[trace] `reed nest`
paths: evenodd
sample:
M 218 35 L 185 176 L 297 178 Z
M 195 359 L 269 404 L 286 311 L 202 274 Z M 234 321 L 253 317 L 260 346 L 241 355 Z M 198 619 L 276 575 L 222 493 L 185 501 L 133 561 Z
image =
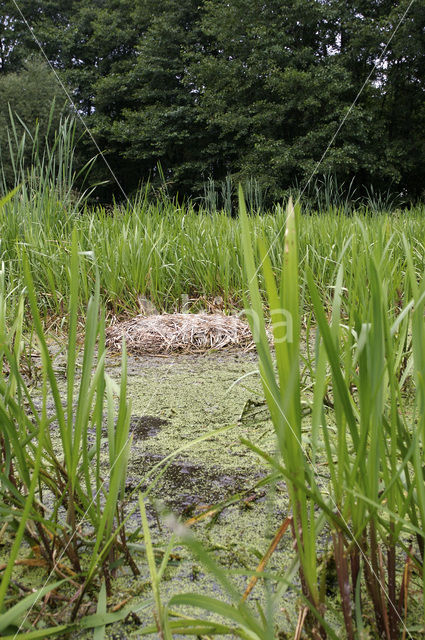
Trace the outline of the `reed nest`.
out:
M 106 346 L 116 351 L 120 351 L 122 347 L 122 341 L 124 337 L 128 353 L 136 354 L 161 355 L 175 353 L 201 353 L 211 350 L 219 350 L 227 348 L 237 348 L 246 351 L 253 349 L 254 345 L 248 323 L 235 316 L 227 316 L 219 313 L 209 314 L 191 314 L 187 313 L 181 314 L 177 313 L 145 316 L 141 314 L 131 319 L 116 324 L 108 328 L 106 332 Z

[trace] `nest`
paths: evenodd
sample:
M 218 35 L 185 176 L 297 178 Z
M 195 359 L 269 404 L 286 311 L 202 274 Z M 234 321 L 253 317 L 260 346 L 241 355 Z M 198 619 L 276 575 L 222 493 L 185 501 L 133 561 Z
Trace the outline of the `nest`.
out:
M 139 315 L 129 320 L 117 324 L 107 329 L 106 334 L 106 346 L 119 352 L 122 347 L 122 341 L 124 337 L 128 352 L 133 354 L 162 355 L 174 353 L 200 353 L 211 350 L 218 350 L 234 347 L 247 351 L 254 348 L 251 332 L 248 324 L 236 316 L 226 316 L 222 314 L 185 314 Z

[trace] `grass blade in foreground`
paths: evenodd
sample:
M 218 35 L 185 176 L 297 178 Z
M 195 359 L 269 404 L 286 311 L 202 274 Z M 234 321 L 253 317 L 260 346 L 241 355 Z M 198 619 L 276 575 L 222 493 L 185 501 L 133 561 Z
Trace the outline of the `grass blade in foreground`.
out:
M 307 266 L 307 285 L 316 323 L 316 357 L 310 366 L 313 422 L 312 459 L 302 447 L 300 381 L 301 352 L 297 242 L 297 211 L 288 205 L 280 291 L 276 282 L 266 243 L 259 239 L 258 256 L 253 249 L 251 225 L 241 194 L 240 214 L 247 286 L 250 298 L 247 312 L 259 357 L 259 367 L 265 396 L 276 433 L 279 456 L 275 459 L 247 441 L 245 442 L 286 479 L 294 521 L 293 536 L 295 540 L 303 599 L 310 612 L 306 617 L 300 614 L 298 634 L 303 627 L 309 638 L 335 637 L 336 630 L 345 629 L 347 640 L 356 640 L 369 625 L 372 632 L 388 640 L 398 640 L 402 628 L 406 638 L 408 606 L 417 607 L 417 599 L 409 590 L 410 565 L 418 572 L 423 593 L 423 541 L 418 524 L 424 517 L 423 481 L 425 468 L 422 451 L 423 421 L 409 425 L 410 398 L 403 393 L 406 377 L 399 365 L 406 357 L 408 325 L 413 321 L 413 351 L 417 380 L 416 393 L 421 417 L 425 406 L 423 305 L 425 298 L 424 285 L 417 286 L 410 246 L 406 246 L 405 262 L 410 265 L 415 305 L 407 299 L 394 310 L 390 295 L 393 271 L 388 269 L 389 243 L 373 243 L 371 236 L 361 227 L 355 244 L 362 264 L 359 274 L 350 264 L 350 241 L 344 241 L 339 263 L 334 268 L 330 324 L 328 302 L 323 300 L 311 269 Z M 241 623 L 234 593 L 225 587 L 229 579 L 194 539 L 186 539 L 186 545 L 223 588 L 233 606 L 205 596 L 183 594 L 172 599 L 170 605 L 191 604 L 225 618 L 232 624 Z M 268 620 L 262 615 L 260 622 L 250 620 L 233 632 L 241 637 L 244 632 L 265 639 L 274 627 L 273 606 L 268 606 Z M 261 263 L 275 346 L 276 369 L 266 333 L 266 321 L 256 266 L 258 258 Z M 328 555 L 335 564 L 340 600 L 327 596 Z M 417 535 L 419 553 L 414 553 L 406 539 L 411 534 Z M 344 287 L 344 276 L 351 269 L 351 288 Z M 328 477 L 321 471 L 320 485 L 316 474 L 319 469 L 328 469 Z M 407 556 L 404 567 L 398 554 L 403 550 Z M 286 576 L 276 575 L 276 584 L 282 583 Z M 273 605 L 279 606 L 277 587 Z M 365 290 L 362 278 L 370 284 Z M 325 556 L 326 544 L 332 550 Z M 329 609 L 333 615 L 331 629 Z
M 65 392 L 67 401 L 64 408 L 58 379 L 39 313 L 31 269 L 24 254 L 24 269 L 29 301 L 42 360 L 41 372 L 42 386 L 35 402 L 20 370 L 23 304 L 18 302 L 17 319 L 10 330 L 6 327 L 5 296 L 0 291 L 0 333 L 2 366 L 0 376 L 0 512 L 7 528 L 7 534 L 14 537 L 9 559 L 0 584 L 0 626 L 6 624 L 8 614 L 17 612 L 9 586 L 18 554 L 23 552 L 22 543 L 24 538 L 31 548 L 40 549 L 40 566 L 46 569 L 46 575 L 72 576 L 70 583 L 76 589 L 74 611 L 75 616 L 84 592 L 100 570 L 109 582 L 113 563 L 130 559 L 124 535 L 117 545 L 117 532 L 123 529 L 117 509 L 122 498 L 129 447 L 128 434 L 130 411 L 126 398 L 126 364 L 124 352 L 118 416 L 115 421 L 115 401 L 110 391 L 108 439 L 110 447 L 115 453 L 106 465 L 101 464 L 100 451 L 104 393 L 112 385 L 104 370 L 104 314 L 100 314 L 98 286 L 89 304 L 80 378 L 74 374 L 78 351 L 75 328 L 76 310 L 70 309 L 72 319 L 68 348 L 73 355 L 68 361 L 68 385 Z M 78 242 L 74 233 L 71 280 L 78 283 Z M 104 477 L 109 473 L 109 491 L 104 490 Z M 53 398 L 55 413 L 48 416 L 48 408 Z M 42 637 L 44 629 L 30 632 L 36 637 Z M 70 304 L 75 304 L 78 292 L 75 288 Z M 39 601 L 36 593 L 29 606 Z M 96 341 L 100 335 L 100 344 L 96 353 Z M 58 438 L 53 439 L 52 429 L 56 430 Z M 96 440 L 93 445 L 91 433 L 96 433 Z M 131 570 L 138 571 L 133 561 Z M 38 607 L 34 611 L 34 618 L 38 616 Z M 54 632 L 47 628 L 46 636 Z
M 293 528 L 300 564 L 300 577 L 303 593 L 314 609 L 320 612 L 323 605 L 318 587 L 318 576 L 314 505 L 299 487 L 308 482 L 306 462 L 302 447 L 300 381 L 299 371 L 300 361 L 300 324 L 297 226 L 299 215 L 299 206 L 294 207 L 290 199 L 287 208 L 283 262 L 280 294 L 278 291 L 266 244 L 259 241 L 260 257 L 266 288 L 271 318 L 278 373 L 277 379 L 272 364 L 272 357 L 266 333 L 263 305 L 259 290 L 258 276 L 252 246 L 252 235 L 241 189 L 239 195 L 242 234 L 245 256 L 245 266 L 250 296 L 250 303 L 248 316 L 259 356 L 259 366 L 264 392 L 276 433 L 280 456 L 287 471 L 289 479 L 287 483 L 293 515 Z M 306 626 L 312 638 L 324 637 L 325 633 L 310 612 L 306 620 Z

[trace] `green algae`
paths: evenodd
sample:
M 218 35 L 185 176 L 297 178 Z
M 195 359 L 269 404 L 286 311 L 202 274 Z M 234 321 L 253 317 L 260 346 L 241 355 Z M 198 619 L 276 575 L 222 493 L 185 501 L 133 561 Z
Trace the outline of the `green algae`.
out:
M 132 488 L 145 477 L 150 479 L 149 470 L 162 459 L 187 446 L 173 460 L 152 493 L 152 503 L 158 500 L 184 521 L 212 505 L 239 493 L 233 503 L 221 509 L 215 517 L 201 522 L 194 527 L 195 533 L 219 563 L 229 571 L 253 571 L 288 513 L 288 501 L 284 484 L 280 483 L 269 498 L 267 488 L 255 486 L 268 474 L 268 468 L 256 455 L 241 444 L 240 437 L 248 438 L 270 453 L 275 451 L 275 436 L 266 412 L 255 420 L 241 419 L 247 403 L 263 398 L 255 355 L 218 353 L 201 356 L 182 356 L 166 359 L 130 358 L 127 394 L 131 400 L 133 416 L 147 416 L 161 418 L 164 422 L 156 433 L 143 437 L 134 432 L 127 480 Z M 223 597 L 216 581 L 193 560 L 185 549 L 179 548 L 180 560 L 170 565 L 160 587 L 164 603 L 175 593 L 194 592 Z M 270 560 L 269 569 L 281 573 L 290 565 L 293 553 L 291 536 L 287 534 Z M 113 625 L 108 631 L 108 637 L 138 637 L 141 627 L 153 624 L 152 611 L 144 610 L 137 613 L 141 624 L 132 628 Z M 295 624 L 294 593 L 288 594 L 276 619 L 287 626 L 286 613 Z M 156 519 L 151 512 L 152 534 L 156 542 L 167 541 L 167 535 L 161 527 L 161 518 Z M 264 600 L 264 591 L 260 583 L 252 593 L 252 601 Z M 249 578 L 236 575 L 235 579 L 242 595 Z M 211 438 L 191 447 L 190 443 L 211 433 Z M 232 429 L 217 435 L 214 431 L 232 424 Z M 188 615 L 197 613 L 186 608 L 179 612 Z M 114 366 L 108 371 L 113 376 Z
M 206 519 L 195 526 L 194 531 L 205 547 L 229 571 L 253 571 L 288 513 L 288 502 L 284 483 L 275 486 L 270 497 L 267 487 L 256 486 L 268 474 L 268 468 L 256 455 L 241 444 L 240 437 L 248 438 L 270 453 L 275 452 L 275 438 L 272 425 L 265 412 L 257 419 L 240 419 L 248 403 L 262 398 L 255 354 L 217 354 L 202 356 L 181 356 L 170 358 L 129 358 L 127 394 L 132 404 L 133 436 L 127 483 L 130 507 L 137 497 L 137 487 L 146 488 L 151 478 L 151 471 L 161 460 L 185 447 L 176 455 L 151 494 L 150 520 L 153 539 L 159 547 L 167 542 L 171 535 L 155 512 L 158 500 L 158 509 L 171 509 L 183 522 L 215 503 L 224 503 L 234 495 L 234 500 L 219 510 L 215 517 Z M 139 637 L 141 628 L 153 625 L 152 608 L 143 606 L 150 593 L 145 555 L 139 554 L 137 561 L 142 577 L 122 576 L 117 580 L 110 606 L 143 585 L 142 595 L 134 593 L 132 602 L 137 618 L 107 628 L 107 638 Z M 161 596 L 166 603 L 175 593 L 194 592 L 223 597 L 216 581 L 195 562 L 184 548 L 178 547 L 179 559 L 171 561 L 161 584 Z M 270 560 L 269 569 L 282 574 L 293 558 L 292 539 L 288 533 Z M 288 615 L 295 627 L 295 592 L 287 595 L 277 618 L 281 625 L 288 626 Z M 264 588 L 259 583 L 251 596 L 253 602 L 264 599 Z M 235 580 L 242 595 L 249 578 L 236 575 Z M 111 359 L 108 363 L 108 373 L 118 379 L 119 370 Z M 213 433 L 210 438 L 191 447 L 189 443 Z M 130 521 L 135 526 L 141 523 L 137 510 Z M 217 435 L 216 430 L 233 424 L 231 429 Z M 178 611 L 187 615 L 197 613 L 184 608 Z M 156 424 L 153 430 L 135 427 Z
M 143 453 L 146 449 L 157 454 L 166 455 L 172 453 L 182 445 L 232 423 L 235 427 L 224 434 L 213 436 L 212 440 L 197 444 L 194 453 L 188 450 L 182 455 L 186 458 L 208 467 L 227 469 L 244 469 L 251 473 L 258 464 L 257 457 L 240 447 L 240 437 L 249 437 L 256 441 L 264 432 L 264 425 L 247 425 L 239 421 L 246 402 L 256 396 L 261 397 L 261 387 L 258 375 L 242 376 L 256 372 L 256 360 L 250 356 L 218 356 L 184 357 L 164 360 L 154 368 L 141 366 L 138 375 L 131 375 L 131 365 L 128 383 L 128 395 L 132 403 L 132 414 L 140 416 L 148 414 L 160 417 L 169 421 L 155 437 L 141 443 L 133 439 L 133 451 Z M 275 446 L 272 426 L 270 422 L 268 432 L 262 439 L 262 444 L 268 441 L 270 451 Z
M 171 534 L 163 522 L 161 511 L 170 510 L 183 522 L 204 512 L 210 506 L 219 503 L 220 507 L 214 517 L 202 520 L 192 528 L 206 548 L 228 572 L 254 571 L 288 512 L 289 507 L 284 482 L 272 487 L 258 486 L 270 471 L 264 462 L 239 442 L 241 437 L 247 438 L 273 455 L 277 442 L 266 410 L 248 411 L 263 397 L 255 354 L 216 353 L 202 356 L 183 355 L 169 358 L 129 357 L 127 395 L 131 402 L 131 427 L 132 440 L 126 487 L 126 513 L 132 514 L 128 523 L 129 533 L 141 525 L 137 502 L 139 489 L 147 490 L 153 480 L 157 481 L 149 496 L 148 512 L 152 534 L 159 558 Z M 133 558 L 141 572 L 137 579 L 124 567 L 119 568 L 108 603 L 109 611 L 127 599 L 133 612 L 127 620 L 107 627 L 107 638 L 138 638 L 142 629 L 153 624 L 151 593 L 148 569 L 141 539 L 131 546 Z M 224 597 L 214 578 L 207 574 L 182 546 L 177 548 L 161 583 L 161 594 L 165 603 L 176 593 L 193 592 Z M 281 575 L 294 557 L 291 535 L 288 531 L 269 561 L 268 570 Z M 275 619 L 280 629 L 288 630 L 296 625 L 296 590 L 289 590 Z M 120 368 L 117 357 L 108 357 L 107 373 L 119 382 Z M 93 613 L 96 605 L 96 593 L 91 591 L 83 606 L 84 613 Z M 249 600 L 264 602 L 264 589 L 260 581 Z M 242 595 L 249 576 L 237 575 L 233 577 Z M 59 436 L 52 429 L 52 439 L 55 449 L 60 447 Z M 80 631 L 72 637 L 89 638 L 93 632 Z M 58 356 L 54 367 L 60 370 L 62 356 Z M 179 612 L 184 614 L 197 613 L 183 607 Z M 169 465 L 165 468 L 160 462 L 170 456 Z M 106 463 L 108 452 L 104 443 L 102 453 Z M 39 574 L 31 586 L 40 587 Z

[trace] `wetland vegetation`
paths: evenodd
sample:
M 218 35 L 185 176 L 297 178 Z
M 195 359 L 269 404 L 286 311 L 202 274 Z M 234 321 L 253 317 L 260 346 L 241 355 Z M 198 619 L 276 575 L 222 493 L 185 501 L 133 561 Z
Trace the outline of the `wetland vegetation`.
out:
M 139 203 L 109 212 L 60 197 L 41 181 L 35 190 L 20 188 L 2 201 L 2 285 L 1 490 L 2 530 L 1 633 L 7 637 L 178 637 L 186 635 L 252 638 L 296 637 L 333 638 L 345 632 L 348 638 L 419 636 L 423 633 L 423 478 L 424 265 L 422 209 L 372 215 L 366 209 L 349 215 L 335 208 L 320 214 L 303 214 L 291 204 L 266 213 L 247 213 L 241 191 L 239 219 L 220 211 L 215 215 L 167 201 Z M 163 311 L 179 311 L 182 298 L 192 313 L 207 305 L 231 314 L 246 306 L 257 352 L 159 358 L 107 354 L 104 347 L 105 322 L 139 312 L 140 295 L 152 300 Z M 287 313 L 292 319 L 291 341 L 288 337 Z
M 425 14 L 420 3 L 315 1 L 128 0 L 59 3 L 4 0 L 0 26 L 0 637 L 9 640 L 115 638 L 293 640 L 418 640 L 425 637 L 425 258 L 423 59 Z M 123 340 L 115 353 L 124 322 L 149 313 L 154 333 L 157 314 L 178 315 L 182 326 L 199 311 L 228 325 L 230 315 L 237 316 L 256 349 L 210 349 L 201 354 L 157 353 L 143 356 Z M 46 60 L 33 55 L 37 44 Z

